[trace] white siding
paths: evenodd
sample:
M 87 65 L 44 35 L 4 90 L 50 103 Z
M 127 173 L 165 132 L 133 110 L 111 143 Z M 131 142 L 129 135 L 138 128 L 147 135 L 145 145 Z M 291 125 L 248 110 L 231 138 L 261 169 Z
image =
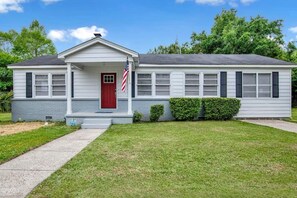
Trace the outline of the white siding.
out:
M 80 51 L 70 55 L 64 60 L 67 62 L 75 62 L 79 63 L 88 62 L 106 62 L 121 61 L 125 61 L 127 57 L 127 55 L 110 47 L 99 44 L 95 44 L 93 45 Z
M 248 72 L 269 73 L 276 71 L 279 72 L 279 98 L 241 98 L 241 108 L 237 116 L 241 118 L 272 117 L 291 117 L 291 76 L 290 69 L 248 69 L 240 68 L 236 69 L 224 68 L 219 69 L 199 68 L 195 69 L 181 68 L 170 68 L 166 69 L 150 68 L 138 68 L 135 72 L 165 72 L 163 71 L 171 72 L 171 97 L 184 97 L 184 73 L 218 73 L 222 71 L 227 71 L 227 96 L 230 98 L 236 98 L 236 81 L 235 77 L 236 71 Z
M 184 81 L 185 77 L 184 72 L 171 72 L 171 77 L 170 75 L 171 81 L 171 85 L 170 89 L 171 87 L 170 94 L 171 92 L 171 97 L 182 97 L 184 94 Z
M 243 72 L 268 72 L 279 71 L 279 98 L 241 98 L 241 108 L 237 116 L 238 117 L 250 118 L 263 117 L 291 117 L 291 73 L 289 69 L 282 69 L 278 70 L 243 70 Z
M 117 77 L 117 94 L 118 98 L 127 98 L 127 91 L 122 93 L 121 88 L 122 75 L 124 66 L 125 63 L 109 63 L 104 66 L 86 66 L 81 70 L 74 70 L 74 98 L 100 98 L 101 82 L 101 73 L 116 73 Z M 53 73 L 66 73 L 66 69 L 57 70 L 57 69 L 36 69 L 32 70 L 13 70 L 14 86 L 14 98 L 26 98 L 26 72 L 32 72 L 33 74 L 40 73 L 44 74 Z
M 17 69 L 13 70 L 13 84 L 14 98 L 26 98 L 26 74 L 27 72 L 31 72 L 34 74 L 39 74 L 58 73 L 65 73 L 66 75 L 66 70 L 64 69 L 26 69 L 28 70 L 20 69 Z
M 127 98 L 127 91 L 122 93 L 121 89 L 122 73 L 123 73 L 124 63 L 116 63 L 112 64 L 110 63 L 103 66 L 85 66 L 83 70 L 75 70 L 74 73 L 74 97 L 77 98 L 100 98 L 101 96 L 101 73 L 116 73 L 117 77 L 117 97 L 120 98 Z

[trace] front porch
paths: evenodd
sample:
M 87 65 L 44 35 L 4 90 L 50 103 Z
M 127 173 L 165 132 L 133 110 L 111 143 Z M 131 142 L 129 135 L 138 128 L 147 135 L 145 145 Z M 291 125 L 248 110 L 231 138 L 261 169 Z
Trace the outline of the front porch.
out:
M 67 80 L 66 84 L 67 92 L 67 111 L 65 116 L 67 125 L 78 125 L 83 124 L 86 122 L 93 123 L 97 122 L 100 123 L 105 120 L 106 123 L 117 124 L 121 124 L 132 123 L 133 119 L 132 102 L 132 72 L 135 59 L 139 55 L 135 52 L 107 41 L 99 37 L 97 37 L 87 42 L 79 45 L 69 50 L 60 53 L 58 57 L 67 63 Z M 121 90 L 123 73 L 125 66 L 128 70 L 125 92 Z M 78 104 L 77 100 L 87 100 L 88 102 Z
M 133 115 L 131 115 L 126 112 L 77 112 L 65 116 L 67 125 L 79 125 L 83 124 L 86 119 L 99 120 L 104 120 L 109 119 L 111 120 L 111 124 L 128 124 L 133 122 Z

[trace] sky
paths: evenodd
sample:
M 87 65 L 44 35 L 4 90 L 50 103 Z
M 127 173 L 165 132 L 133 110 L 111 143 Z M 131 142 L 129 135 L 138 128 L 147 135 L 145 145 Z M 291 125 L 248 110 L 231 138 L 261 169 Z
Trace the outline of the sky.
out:
M 248 18 L 259 15 L 272 20 L 283 19 L 284 23 L 283 31 L 286 42 L 297 40 L 297 0 L 0 0 L 0 31 L 7 31 L 12 29 L 20 31 L 22 27 L 28 27 L 32 20 L 36 19 L 46 28 L 47 36 L 53 40 L 58 52 L 65 50 L 93 37 L 93 32 L 100 32 L 103 36 L 106 39 L 141 53 L 146 53 L 151 49 L 157 46 L 171 44 L 177 40 L 182 43 L 190 40 L 190 37 L 193 32 L 200 32 L 204 30 L 209 32 L 214 22 L 214 17 L 224 9 L 229 9 L 234 8 L 238 10 L 238 16 Z

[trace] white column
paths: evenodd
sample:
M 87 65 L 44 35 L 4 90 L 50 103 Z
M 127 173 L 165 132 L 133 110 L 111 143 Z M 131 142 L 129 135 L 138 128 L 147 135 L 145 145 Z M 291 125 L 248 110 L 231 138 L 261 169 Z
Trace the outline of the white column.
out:
M 71 63 L 67 63 L 67 115 L 71 114 L 72 112 L 72 98 L 71 89 L 72 85 L 71 87 L 72 84 L 71 79 L 72 81 L 71 76 L 71 72 L 72 74 L 71 67 Z
M 132 106 L 132 62 L 129 62 L 129 67 L 128 82 L 128 113 L 129 115 L 133 115 Z

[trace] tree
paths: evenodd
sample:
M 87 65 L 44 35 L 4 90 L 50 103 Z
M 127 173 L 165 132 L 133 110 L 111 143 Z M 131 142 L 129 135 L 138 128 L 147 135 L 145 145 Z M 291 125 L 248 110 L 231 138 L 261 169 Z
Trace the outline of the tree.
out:
M 176 39 L 175 43 L 172 44 L 168 46 L 163 46 L 161 45 L 149 51 L 148 53 L 153 54 L 186 54 L 190 52 L 189 50 L 188 43 L 183 43 L 185 44 L 180 45 L 178 41 Z
M 30 28 L 23 28 L 20 34 L 17 35 L 13 41 L 13 46 L 12 53 L 21 58 L 22 59 L 28 59 L 36 57 L 43 55 L 54 54 L 56 54 L 56 50 L 54 45 L 52 41 L 46 37 L 46 34 L 45 29 L 42 25 L 41 26 L 37 20 L 34 20 L 29 27 Z
M 281 20 L 270 21 L 260 16 L 252 17 L 249 21 L 242 17 L 238 17 L 235 8 L 230 10 L 223 10 L 222 13 L 217 15 L 214 20 L 214 24 L 209 35 L 204 30 L 200 33 L 192 33 L 190 42 L 181 45 L 185 48 L 180 52 L 184 53 L 191 53 L 198 54 L 196 53 L 217 54 L 257 54 L 276 58 L 280 58 L 284 55 L 282 47 L 284 44 L 283 35 L 281 30 L 283 21 Z M 149 52 L 154 53 L 176 53 L 176 51 L 171 49 L 176 45 L 176 43 L 168 46 L 160 46 Z
M 38 56 L 52 54 L 56 54 L 56 50 L 53 42 L 49 39 L 47 37 L 45 29 L 37 20 L 34 20 L 27 29 L 25 26 L 19 33 L 14 30 L 10 30 L 7 32 L 0 32 L 0 92 L 6 92 L 12 90 L 12 71 L 6 67 L 8 65 L 20 61 L 30 59 Z
M 15 62 L 19 61 L 19 58 L 11 55 L 5 52 L 1 52 L 0 50 L 0 92 L 7 92 L 11 90 L 12 90 L 13 82 L 13 77 L 12 70 L 8 69 L 7 66 L 8 65 Z

